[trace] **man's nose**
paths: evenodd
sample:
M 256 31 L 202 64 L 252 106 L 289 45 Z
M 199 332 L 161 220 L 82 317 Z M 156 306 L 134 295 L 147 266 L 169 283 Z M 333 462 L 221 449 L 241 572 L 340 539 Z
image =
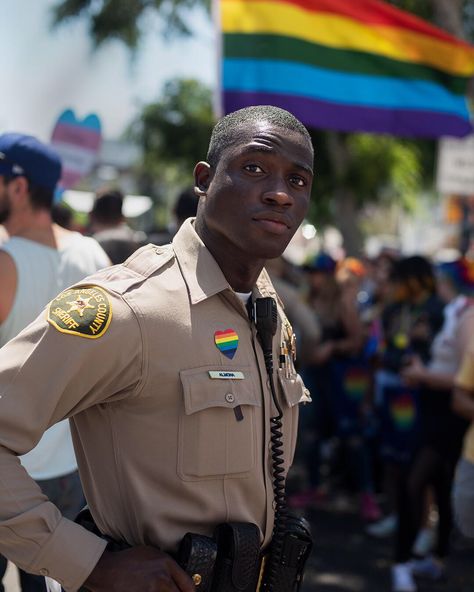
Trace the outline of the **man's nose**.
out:
M 272 205 L 285 206 L 287 207 L 293 205 L 294 201 L 293 198 L 288 191 L 286 187 L 281 184 L 268 189 L 263 193 L 263 199 L 264 203 Z

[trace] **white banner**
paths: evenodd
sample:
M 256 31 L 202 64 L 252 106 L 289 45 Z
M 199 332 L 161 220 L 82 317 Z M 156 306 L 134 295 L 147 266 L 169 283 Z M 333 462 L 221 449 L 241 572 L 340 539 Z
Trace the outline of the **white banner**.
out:
M 446 194 L 465 196 L 474 195 L 474 134 L 462 139 L 448 137 L 439 140 L 436 182 L 436 187 L 439 192 Z

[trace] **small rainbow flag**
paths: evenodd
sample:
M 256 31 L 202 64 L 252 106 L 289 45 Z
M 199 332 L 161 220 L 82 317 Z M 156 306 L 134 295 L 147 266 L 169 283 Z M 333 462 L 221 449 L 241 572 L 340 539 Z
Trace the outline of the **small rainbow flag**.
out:
M 230 359 L 233 358 L 237 349 L 239 339 L 237 333 L 232 329 L 227 329 L 223 331 L 215 331 L 214 336 L 215 343 L 220 352 Z
M 289 110 L 310 127 L 326 129 L 388 133 L 393 135 L 415 137 L 463 136 L 473 131 L 465 96 L 468 80 L 474 75 L 474 47 L 412 15 L 379 0 L 220 0 L 223 58 L 222 80 L 223 110 L 227 113 L 246 106 L 258 104 L 272 104 Z
M 415 420 L 416 414 L 415 405 L 412 396 L 407 393 L 397 396 L 391 403 L 390 410 L 395 426 L 400 430 L 407 430 L 411 428 Z
M 361 401 L 367 392 L 369 385 L 369 380 L 367 370 L 362 368 L 350 368 L 347 372 L 344 381 L 344 386 L 347 394 L 353 401 Z

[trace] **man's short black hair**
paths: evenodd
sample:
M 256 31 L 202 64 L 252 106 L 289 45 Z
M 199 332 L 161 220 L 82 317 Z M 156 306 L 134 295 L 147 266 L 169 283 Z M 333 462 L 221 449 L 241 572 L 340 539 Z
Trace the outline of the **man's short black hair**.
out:
M 26 175 L 20 175 L 28 181 L 28 190 L 32 207 L 36 210 L 46 210 L 50 211 L 52 209 L 54 201 L 55 191 L 51 189 L 33 184 Z M 7 184 L 17 178 L 19 176 L 4 176 L 4 182 Z
M 185 220 L 190 217 L 195 217 L 197 212 L 198 204 L 199 200 L 194 192 L 194 188 L 190 187 L 185 189 L 180 193 L 176 202 L 173 209 L 173 212 L 179 225 Z
M 207 155 L 207 162 L 215 168 L 224 150 L 231 145 L 238 139 L 245 136 L 249 128 L 249 124 L 256 124 L 264 121 L 281 128 L 294 132 L 300 133 L 307 141 L 313 152 L 313 148 L 311 138 L 307 129 L 299 120 L 286 110 L 270 105 L 263 105 L 259 106 L 253 106 L 241 109 L 225 116 L 217 122 L 212 132 Z
M 119 224 L 123 219 L 122 209 L 124 197 L 123 193 L 117 189 L 110 189 L 98 193 L 91 211 L 91 217 L 97 222 L 103 224 Z

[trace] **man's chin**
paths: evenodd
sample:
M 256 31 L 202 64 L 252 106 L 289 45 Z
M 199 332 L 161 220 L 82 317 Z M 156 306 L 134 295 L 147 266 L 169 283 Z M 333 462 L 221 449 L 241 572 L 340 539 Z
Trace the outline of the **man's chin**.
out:
M 266 260 L 278 258 L 282 255 L 286 248 L 287 244 L 282 245 L 274 245 L 268 246 L 259 250 L 255 250 L 255 257 Z

